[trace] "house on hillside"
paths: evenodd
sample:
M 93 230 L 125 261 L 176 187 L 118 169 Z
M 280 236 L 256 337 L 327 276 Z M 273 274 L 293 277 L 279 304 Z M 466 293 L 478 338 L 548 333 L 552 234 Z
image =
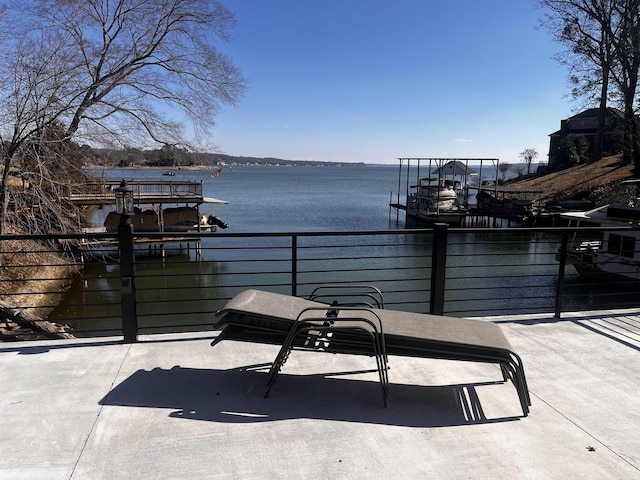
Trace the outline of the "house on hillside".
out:
M 588 142 L 589 148 L 588 154 L 593 155 L 597 129 L 598 125 L 598 117 L 599 109 L 593 108 L 577 114 L 567 119 L 561 121 L 560 130 L 550 134 L 549 166 L 552 170 L 562 160 L 560 155 L 563 143 L 569 135 L 583 135 Z M 623 112 L 615 108 L 609 107 L 606 112 L 602 151 L 604 156 L 616 154 L 620 152 L 622 143 L 623 133 L 623 124 L 624 116 Z

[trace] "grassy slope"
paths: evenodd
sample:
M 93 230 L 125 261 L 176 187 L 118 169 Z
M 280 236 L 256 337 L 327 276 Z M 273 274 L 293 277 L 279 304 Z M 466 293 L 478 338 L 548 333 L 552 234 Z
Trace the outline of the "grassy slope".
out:
M 590 200 L 597 204 L 604 204 L 627 197 L 636 190 L 634 186 L 623 186 L 617 185 L 621 180 L 633 178 L 633 164 L 622 165 L 620 162 L 620 156 L 605 157 L 598 161 L 588 164 L 577 165 L 568 169 L 511 183 L 512 187 L 543 190 L 542 204 L 555 200 L 582 199 Z

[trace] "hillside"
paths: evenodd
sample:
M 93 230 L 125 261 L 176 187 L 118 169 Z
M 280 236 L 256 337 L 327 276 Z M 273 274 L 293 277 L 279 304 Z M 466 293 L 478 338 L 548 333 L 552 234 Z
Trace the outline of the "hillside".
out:
M 508 185 L 518 188 L 544 190 L 541 200 L 542 204 L 566 200 L 589 200 L 596 205 L 600 205 L 626 198 L 635 192 L 635 186 L 618 184 L 621 180 L 633 178 L 633 164 L 621 165 L 621 156 L 611 156 L 592 163 L 579 165 L 560 171 L 512 182 Z

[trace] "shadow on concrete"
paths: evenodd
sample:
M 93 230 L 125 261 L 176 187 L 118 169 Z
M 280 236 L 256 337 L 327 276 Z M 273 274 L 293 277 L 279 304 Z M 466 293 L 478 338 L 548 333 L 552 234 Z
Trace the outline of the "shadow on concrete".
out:
M 624 346 L 632 349 L 636 351 L 640 351 L 640 319 L 637 314 L 633 316 L 623 315 L 601 315 L 597 316 L 588 316 L 572 319 L 573 323 L 592 332 L 614 341 Z
M 34 355 L 46 353 L 50 351 L 61 349 L 71 349 L 104 346 L 109 346 L 121 344 L 124 345 L 121 340 L 112 340 L 76 341 L 61 340 L 52 341 L 48 340 L 44 344 L 43 341 L 34 341 L 29 345 L 25 345 L 23 341 L 19 346 L 8 344 L 0 346 L 0 353 L 16 353 L 20 355 Z
M 630 312 L 612 313 L 601 312 L 591 315 L 586 315 L 578 313 L 570 314 L 561 318 L 557 318 L 550 316 L 544 316 L 522 319 L 504 319 L 496 320 L 492 323 L 501 324 L 511 324 L 529 326 L 556 323 L 570 323 L 586 329 L 594 333 L 602 336 L 634 350 L 640 351 L 640 313 L 634 310 Z
M 388 409 L 383 406 L 378 382 L 338 377 L 365 372 L 346 372 L 328 375 L 280 375 L 268 399 L 264 398 L 268 364 L 225 370 L 185 368 L 178 366 L 168 369 L 139 370 L 115 387 L 100 401 L 101 405 L 171 409 L 170 417 L 185 419 L 226 423 L 268 422 L 303 418 L 415 427 L 439 427 L 491 423 L 519 420 L 519 416 L 489 419 L 485 415 L 476 390 L 480 386 L 500 385 L 502 381 L 439 386 L 392 384 Z
M 22 355 L 32 355 L 45 353 L 56 350 L 65 349 L 74 349 L 91 347 L 112 346 L 114 345 L 129 346 L 120 338 L 107 337 L 91 339 L 81 338 L 70 341 L 63 339 L 58 340 L 34 341 L 27 345 L 23 341 L 18 345 L 0 343 L 0 353 L 16 353 Z M 172 338 L 156 338 L 142 338 L 136 344 L 155 344 L 168 343 L 187 342 L 195 340 L 201 340 L 210 341 L 216 338 L 217 335 L 212 334 L 203 336 L 201 332 L 196 332 L 195 336 L 187 336 Z

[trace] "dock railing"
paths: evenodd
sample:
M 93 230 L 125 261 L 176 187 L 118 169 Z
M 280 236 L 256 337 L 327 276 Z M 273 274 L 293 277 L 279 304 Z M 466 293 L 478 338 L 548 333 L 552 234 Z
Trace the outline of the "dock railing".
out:
M 350 232 L 219 233 L 134 233 L 43 236 L 9 235 L 0 237 L 3 244 L 0 300 L 53 322 L 71 326 L 76 337 L 123 336 L 126 342 L 136 342 L 140 334 L 209 330 L 215 322 L 215 314 L 229 298 L 250 287 L 299 296 L 307 296 L 315 286 L 323 284 L 367 284 L 377 286 L 384 294 L 386 308 L 463 317 L 543 313 L 553 312 L 558 319 L 566 311 L 640 308 L 637 283 L 578 276 L 566 255 L 576 234 L 586 238 L 600 233 L 600 229 L 517 228 L 511 229 L 450 228 L 442 224 L 429 229 Z
M 202 182 L 179 180 L 150 180 L 128 179 L 127 184 L 133 191 L 134 202 L 138 204 L 149 203 L 180 203 L 189 202 L 200 203 L 204 202 Z M 103 180 L 80 182 L 67 185 L 63 190 L 62 197 L 70 202 L 83 205 L 107 205 L 115 203 L 114 189 L 120 185 L 121 180 Z

